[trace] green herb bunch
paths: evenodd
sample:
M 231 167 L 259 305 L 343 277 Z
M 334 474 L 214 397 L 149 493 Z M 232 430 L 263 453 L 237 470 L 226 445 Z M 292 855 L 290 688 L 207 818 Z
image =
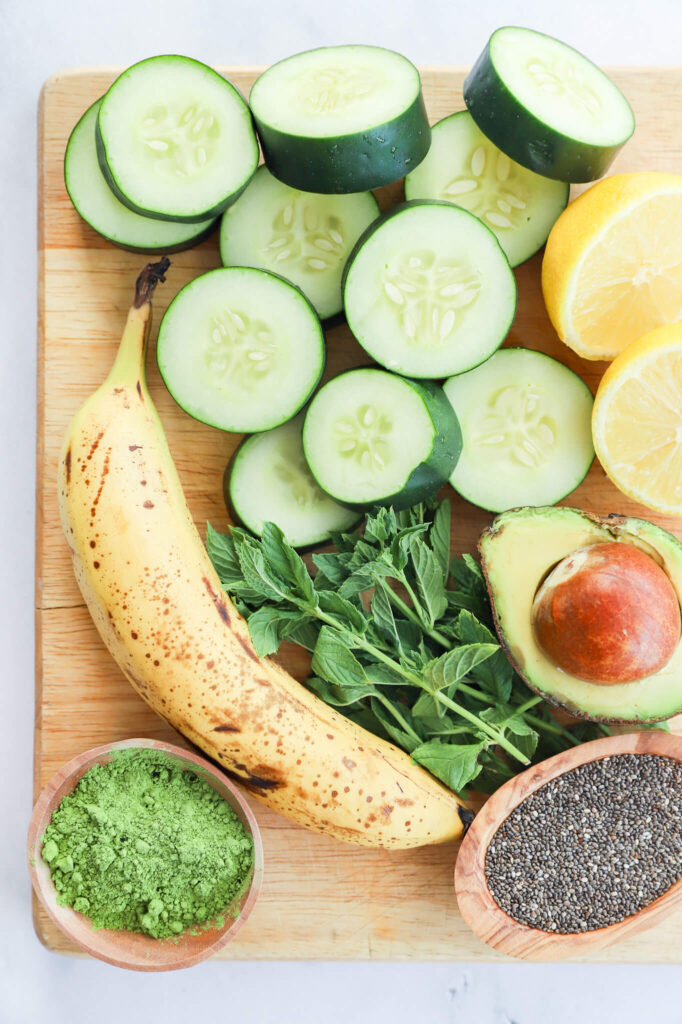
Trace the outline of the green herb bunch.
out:
M 207 548 L 222 583 L 248 624 L 259 657 L 275 654 L 284 640 L 299 644 L 312 654 L 312 675 L 304 685 L 353 721 L 399 746 L 447 786 L 459 793 L 475 780 L 478 791 L 491 792 L 524 766 L 600 734 L 600 727 L 584 723 L 567 729 L 556 721 L 538 696 L 532 695 L 514 671 L 494 635 L 491 609 L 481 569 L 470 555 L 453 559 L 450 550 L 450 504 L 423 503 L 403 512 L 383 508 L 368 517 L 363 531 L 333 536 L 336 551 L 313 554 L 314 575 L 275 524 L 267 523 L 260 539 L 236 527 L 224 536 L 208 526 Z

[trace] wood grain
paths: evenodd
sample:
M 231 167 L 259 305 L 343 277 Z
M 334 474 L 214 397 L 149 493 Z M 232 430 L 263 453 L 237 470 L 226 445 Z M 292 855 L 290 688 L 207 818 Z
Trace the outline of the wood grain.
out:
M 493 948 L 511 956 L 532 961 L 544 961 L 586 956 L 657 925 L 682 902 L 682 879 L 678 880 L 669 890 L 633 916 L 611 926 L 577 934 L 556 934 L 529 927 L 516 921 L 497 905 L 488 887 L 485 869 L 485 858 L 491 839 L 509 814 L 530 795 L 555 778 L 591 761 L 622 754 L 651 754 L 682 761 L 682 740 L 680 736 L 654 731 L 604 738 L 561 753 L 527 770 L 505 784 L 488 801 L 476 817 L 460 848 L 455 867 L 455 887 L 460 913 L 474 932 Z
M 63 187 L 62 164 L 68 134 L 82 112 L 106 89 L 120 68 L 72 70 L 48 80 L 41 95 L 39 135 L 39 265 L 35 787 L 36 795 L 58 767 L 88 748 L 135 735 L 182 742 L 133 692 L 100 641 L 77 589 L 59 522 L 56 497 L 56 462 L 63 435 L 74 411 L 107 374 L 119 339 L 133 282 L 145 259 L 113 248 L 79 220 Z M 456 845 L 396 853 L 351 848 L 311 833 L 254 804 L 265 850 L 265 878 L 259 902 L 239 937 L 217 955 L 223 958 L 429 960 L 481 961 L 501 957 L 472 934 L 458 913 L 452 882 Z M 220 529 L 228 523 L 221 492 L 221 473 L 239 438 L 192 421 L 175 405 L 161 383 L 152 353 L 149 362 L 149 383 L 196 522 L 203 533 L 207 519 Z M 620 69 L 612 74 L 634 107 L 638 128 L 613 170 L 679 170 L 682 165 L 682 69 Z M 540 291 L 538 256 L 518 269 L 519 307 L 507 344 L 539 349 L 556 356 L 580 372 L 594 390 L 604 365 L 585 363 L 559 343 L 546 317 Z M 656 929 L 589 956 L 598 961 L 675 962 L 682 960 L 682 915 L 677 914 Z M 174 258 L 168 280 L 155 297 L 156 322 L 179 288 L 202 271 L 220 265 L 216 238 Z M 618 493 L 597 465 L 568 502 L 598 513 L 648 514 Z M 431 68 L 423 72 L 426 101 L 432 121 L 462 107 L 463 69 Z M 473 551 L 478 534 L 492 517 L 454 498 L 454 549 Z M 356 364 L 364 358 L 344 325 L 329 332 L 330 370 Z M 49 948 L 68 953 L 75 949 L 39 908 L 35 914 L 37 934 Z M 258 68 L 222 69 L 246 95 Z M 289 650 L 283 661 L 299 677 L 305 673 L 305 658 Z M 400 186 L 393 186 L 378 197 L 384 206 L 400 197 Z M 682 537 L 682 523 L 650 516 Z

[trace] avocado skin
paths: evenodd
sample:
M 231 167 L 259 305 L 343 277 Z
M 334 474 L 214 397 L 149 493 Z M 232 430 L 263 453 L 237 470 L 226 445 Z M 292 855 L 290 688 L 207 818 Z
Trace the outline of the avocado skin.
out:
M 531 661 L 550 664 L 535 641 L 529 626 L 526 643 L 518 644 L 511 639 L 503 621 L 502 605 L 505 595 L 493 576 L 496 556 L 490 552 L 492 542 L 497 544 L 506 531 L 512 530 L 520 523 L 545 524 L 548 520 L 561 531 L 561 519 L 594 528 L 594 542 L 609 540 L 634 543 L 653 557 L 668 573 L 679 598 L 682 594 L 682 544 L 671 533 L 646 520 L 615 513 L 602 517 L 578 508 L 552 507 L 522 507 L 502 513 L 481 534 L 478 545 L 483 573 L 491 603 L 495 628 L 502 648 L 517 673 L 528 687 L 553 706 L 561 709 L 580 719 L 618 725 L 652 725 L 667 719 L 682 711 L 682 637 L 669 664 L 643 681 L 607 687 L 587 683 L 550 666 L 551 671 L 546 674 L 536 672 Z M 665 710 L 635 708 L 624 700 L 619 711 L 607 714 L 596 713 L 568 694 L 572 687 L 584 691 L 591 687 L 598 696 L 606 689 L 623 692 L 634 687 L 647 687 L 663 676 L 671 675 L 670 685 L 674 688 L 674 697 L 666 703 Z M 533 594 L 555 563 L 558 559 L 545 566 L 534 582 Z M 566 690 L 559 692 L 553 686 L 552 674 L 556 672 Z M 659 550 L 662 542 L 667 550 L 665 555 Z M 563 555 L 569 555 L 573 549 L 568 547 Z M 669 569 L 676 569 L 677 581 Z M 509 589 L 513 592 L 514 582 L 512 578 Z

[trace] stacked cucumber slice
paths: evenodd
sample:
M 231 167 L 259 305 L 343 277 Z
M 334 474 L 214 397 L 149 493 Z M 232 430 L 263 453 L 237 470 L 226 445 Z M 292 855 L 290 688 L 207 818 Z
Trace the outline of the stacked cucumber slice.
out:
M 260 75 L 251 90 L 250 106 L 225 78 L 203 63 L 177 55 L 152 57 L 127 69 L 75 126 L 65 153 L 65 183 L 76 210 L 96 231 L 119 246 L 152 253 L 177 251 L 203 239 L 221 215 L 219 268 L 186 284 L 166 310 L 159 332 L 157 355 L 161 375 L 177 403 L 194 418 L 228 432 L 249 432 L 225 471 L 225 498 L 232 516 L 257 535 L 272 518 L 296 547 L 322 544 L 368 509 L 389 505 L 401 509 L 431 497 L 448 481 L 465 499 L 490 511 L 558 501 L 579 483 L 593 459 L 589 425 L 592 395 L 577 375 L 550 357 L 522 349 L 501 349 L 516 314 L 515 268 L 538 252 L 568 201 L 570 184 L 601 176 L 635 127 L 631 109 L 615 85 L 585 57 L 554 38 L 526 29 L 507 27 L 494 32 L 463 86 L 466 108 L 429 127 L 419 73 L 407 58 L 379 46 L 324 46 L 284 59 Z M 326 361 L 323 322 L 342 315 L 374 365 L 344 372 L 318 388 Z M 387 210 L 394 198 L 368 191 L 404 179 L 406 202 Z M 257 130 L 266 164 L 258 169 Z
M 134 212 L 114 195 L 101 172 L 97 155 L 95 132 L 101 100 L 97 100 L 83 115 L 74 128 L 66 148 L 64 167 L 65 184 L 73 205 L 82 218 L 98 233 L 118 246 L 132 251 L 148 253 L 173 253 L 197 244 L 217 226 L 218 221 L 214 218 L 192 223 L 161 221 Z
M 224 78 L 206 65 L 182 56 L 158 56 L 139 62 L 119 76 L 102 100 L 98 116 L 96 137 L 101 168 L 112 191 L 122 203 L 139 213 L 163 220 L 194 222 L 219 215 L 238 196 L 254 173 L 258 163 L 258 147 L 248 106 L 235 88 Z
M 250 103 L 268 166 L 278 178 L 295 188 L 322 193 L 344 193 L 376 188 L 400 179 L 426 156 L 430 142 L 430 129 L 423 98 L 419 73 L 412 63 L 398 53 L 375 46 L 353 45 L 320 48 L 302 53 L 277 63 L 259 77 L 251 92 Z
M 578 51 L 554 38 L 526 28 L 504 27 L 493 33 L 464 83 L 464 100 L 469 111 L 482 132 L 510 157 L 536 173 L 561 181 L 574 182 L 592 181 L 604 174 L 621 148 L 634 132 L 634 115 L 625 97 L 604 73 Z

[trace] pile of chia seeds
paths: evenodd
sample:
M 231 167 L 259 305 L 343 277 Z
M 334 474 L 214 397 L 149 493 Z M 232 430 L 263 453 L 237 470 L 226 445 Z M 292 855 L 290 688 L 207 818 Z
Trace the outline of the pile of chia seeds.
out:
M 485 864 L 488 887 L 499 907 L 520 923 L 549 932 L 566 934 L 590 931 L 609 926 L 637 913 L 671 887 L 682 875 L 682 763 L 669 758 L 645 754 L 623 754 L 587 763 L 545 784 L 513 810 L 494 835 L 487 850 Z

